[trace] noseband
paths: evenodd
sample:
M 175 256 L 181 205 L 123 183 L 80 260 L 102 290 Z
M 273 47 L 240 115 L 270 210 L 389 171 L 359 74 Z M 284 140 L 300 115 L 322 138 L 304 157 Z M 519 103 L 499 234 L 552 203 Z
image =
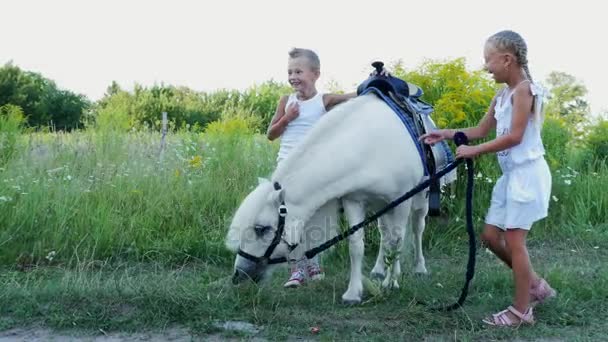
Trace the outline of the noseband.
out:
M 266 250 L 263 256 L 260 257 L 254 256 L 246 252 L 239 248 L 238 253 L 241 256 L 259 265 L 272 264 L 277 264 L 287 262 L 287 257 L 271 258 L 270 257 L 281 241 L 286 243 L 290 252 L 297 247 L 297 244 L 294 245 L 287 242 L 284 238 L 285 216 L 286 218 L 288 210 L 283 199 L 278 209 L 278 226 L 272 241 Z M 282 188 L 279 183 L 275 181 L 274 185 L 274 189 L 278 191 Z

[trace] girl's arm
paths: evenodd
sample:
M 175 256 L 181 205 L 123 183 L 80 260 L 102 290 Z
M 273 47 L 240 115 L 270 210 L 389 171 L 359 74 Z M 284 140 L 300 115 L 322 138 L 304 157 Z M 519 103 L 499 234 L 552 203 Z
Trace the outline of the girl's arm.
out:
M 513 147 L 521 143 L 529 120 L 529 116 L 532 108 L 533 100 L 529 85 L 517 87 L 513 95 L 513 112 L 510 132 L 485 143 L 478 145 L 478 154 L 497 152 Z
M 494 97 L 487 112 L 480 121 L 477 126 L 461 129 L 441 129 L 429 132 L 421 136 L 419 139 L 423 141 L 427 144 L 434 144 L 446 139 L 453 139 L 455 133 L 459 131 L 465 133 L 470 140 L 480 139 L 486 137 L 490 130 L 496 127 L 496 121 L 494 117 L 495 111 L 496 99 Z
M 282 96 L 279 101 L 275 113 L 267 130 L 267 138 L 271 141 L 281 136 L 285 130 L 286 127 L 289 122 L 288 118 L 286 118 L 285 113 L 285 107 L 289 96 Z
M 454 134 L 458 131 L 460 131 L 466 134 L 469 140 L 474 140 L 484 138 L 488 135 L 490 131 L 496 127 L 496 120 L 494 116 L 495 114 L 496 96 L 492 101 L 487 112 L 480 121 L 477 126 L 467 128 L 463 129 L 447 129 L 446 138 L 453 139 Z

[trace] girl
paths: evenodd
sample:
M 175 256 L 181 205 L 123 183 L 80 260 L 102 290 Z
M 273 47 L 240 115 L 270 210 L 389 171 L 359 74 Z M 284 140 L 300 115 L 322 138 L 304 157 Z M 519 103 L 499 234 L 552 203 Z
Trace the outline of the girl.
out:
M 557 294 L 546 281 L 538 276 L 531 267 L 526 244 L 526 236 L 533 223 L 547 216 L 551 186 L 551 175 L 544 157 L 544 151 L 540 131 L 542 124 L 542 89 L 534 84 L 528 68 L 527 45 L 520 35 L 512 31 L 500 31 L 487 40 L 484 50 L 485 68 L 498 83 L 506 83 L 506 87 L 499 91 L 492 101 L 488 111 L 477 126 L 462 130 L 471 140 L 485 137 L 492 128 L 496 127 L 496 138 L 483 144 L 472 146 L 461 145 L 456 151 L 457 158 L 472 158 L 485 153 L 496 153 L 503 174 L 494 186 L 490 207 L 487 214 L 481 240 L 491 251 L 512 269 L 515 286 L 514 303 L 506 309 L 483 319 L 484 323 L 495 326 L 516 326 L 534 323 L 532 306 Z M 444 129 L 431 132 L 421 137 L 426 144 L 433 144 L 445 139 L 452 139 L 456 130 Z

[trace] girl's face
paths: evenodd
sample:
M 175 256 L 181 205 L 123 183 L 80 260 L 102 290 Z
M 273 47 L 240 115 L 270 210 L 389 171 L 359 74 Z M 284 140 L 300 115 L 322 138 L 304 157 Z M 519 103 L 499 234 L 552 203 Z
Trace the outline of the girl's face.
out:
M 302 57 L 290 58 L 288 62 L 288 82 L 296 92 L 303 93 L 308 93 L 315 90 L 315 84 L 320 75 L 319 71 L 313 71 L 309 61 L 306 57 L 300 56 Z
M 512 54 L 498 51 L 492 44 L 487 43 L 484 49 L 484 58 L 485 64 L 484 69 L 492 75 L 496 82 L 500 83 L 504 83 L 507 79 L 509 70 L 513 68 L 512 62 L 513 58 Z

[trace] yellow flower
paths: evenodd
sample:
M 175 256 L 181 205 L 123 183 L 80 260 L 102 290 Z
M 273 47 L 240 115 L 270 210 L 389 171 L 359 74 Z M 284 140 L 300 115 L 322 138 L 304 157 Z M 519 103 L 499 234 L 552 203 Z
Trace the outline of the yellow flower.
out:
M 179 177 L 180 175 L 181 174 L 179 169 L 175 169 L 175 177 Z
M 199 155 L 195 156 L 193 156 L 188 162 L 190 167 L 195 168 L 201 168 L 202 166 L 202 157 Z

